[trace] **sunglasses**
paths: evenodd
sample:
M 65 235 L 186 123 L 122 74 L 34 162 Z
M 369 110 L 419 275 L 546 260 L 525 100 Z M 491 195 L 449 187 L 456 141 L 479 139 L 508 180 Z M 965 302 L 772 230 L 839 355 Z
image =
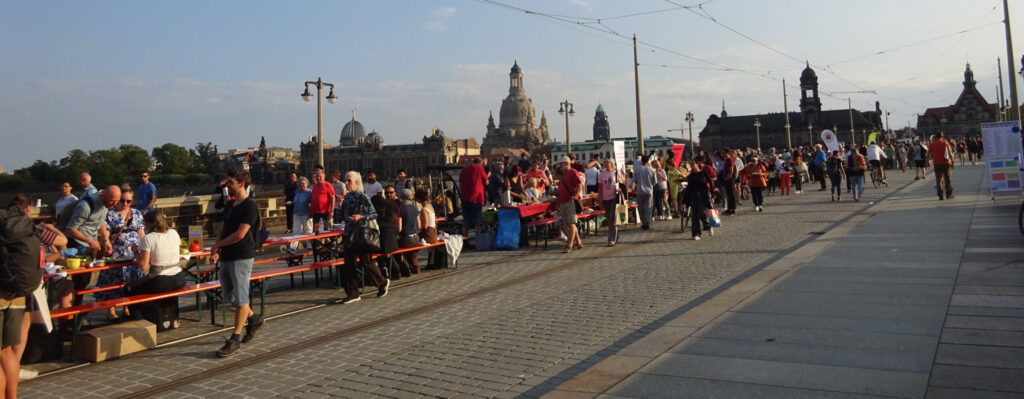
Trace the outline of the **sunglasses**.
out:
M 121 203 L 128 204 L 132 204 L 133 202 L 133 200 L 120 200 Z

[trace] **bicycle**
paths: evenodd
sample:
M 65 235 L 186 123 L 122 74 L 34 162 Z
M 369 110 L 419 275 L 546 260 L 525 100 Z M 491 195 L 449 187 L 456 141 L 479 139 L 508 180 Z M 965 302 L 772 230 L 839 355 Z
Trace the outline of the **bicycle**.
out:
M 870 177 L 872 185 L 877 189 L 884 183 L 882 177 L 881 168 L 874 166 L 870 166 Z

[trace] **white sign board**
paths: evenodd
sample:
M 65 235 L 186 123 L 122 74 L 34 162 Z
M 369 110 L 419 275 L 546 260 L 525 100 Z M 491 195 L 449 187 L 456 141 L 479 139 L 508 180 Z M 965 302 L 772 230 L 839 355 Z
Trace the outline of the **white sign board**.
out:
M 829 151 L 829 152 L 839 150 L 840 148 L 838 140 L 835 134 L 830 130 L 822 130 L 821 136 L 822 140 L 826 145 Z
M 625 141 L 613 141 L 613 154 L 616 166 L 620 171 L 625 171 L 625 164 L 626 160 L 625 153 Z
M 1015 155 L 1021 152 L 1021 134 L 1020 127 L 1017 121 L 1002 122 L 981 123 L 984 151 L 985 155 Z

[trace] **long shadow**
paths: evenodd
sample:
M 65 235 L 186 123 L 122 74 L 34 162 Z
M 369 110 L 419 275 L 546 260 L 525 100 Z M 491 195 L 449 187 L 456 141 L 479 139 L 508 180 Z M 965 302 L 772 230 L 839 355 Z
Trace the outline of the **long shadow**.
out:
M 562 383 L 578 375 L 619 351 L 615 348 L 623 348 L 646 336 L 651 332 L 666 325 L 670 321 L 678 317 L 705 302 L 809 243 L 817 239 L 818 235 L 812 234 L 802 240 L 722 284 L 663 316 L 651 322 L 637 328 L 631 333 L 585 359 L 567 368 L 560 373 L 544 381 L 524 393 L 519 397 L 538 397 L 557 388 Z M 832 223 L 824 230 L 828 231 L 865 212 L 866 206 Z M 893 189 L 875 202 L 880 202 L 888 199 L 896 193 L 913 184 L 913 180 L 901 186 Z M 904 195 L 913 195 L 912 191 Z

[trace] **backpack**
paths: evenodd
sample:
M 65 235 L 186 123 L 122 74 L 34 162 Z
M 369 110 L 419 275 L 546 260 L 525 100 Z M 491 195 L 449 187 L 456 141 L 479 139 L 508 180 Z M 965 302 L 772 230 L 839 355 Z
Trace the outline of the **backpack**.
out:
M 26 295 L 36 289 L 42 281 L 42 269 L 40 265 L 40 254 L 41 242 L 35 231 L 34 223 L 22 209 L 13 206 L 7 209 L 0 210 L 0 297 L 11 299 Z
M 862 172 L 866 170 L 863 156 L 857 154 L 853 154 L 849 157 L 847 170 L 849 173 Z
M 828 175 L 833 176 L 837 176 L 841 174 L 841 161 L 836 158 L 829 158 L 826 162 L 826 170 Z
M 81 198 L 73 204 L 64 207 L 56 217 L 56 226 L 58 230 L 64 232 L 74 212 L 74 209 L 77 208 L 78 204 L 84 201 L 88 203 L 90 207 L 90 210 L 94 209 L 96 205 L 93 201 L 91 195 L 87 195 Z

